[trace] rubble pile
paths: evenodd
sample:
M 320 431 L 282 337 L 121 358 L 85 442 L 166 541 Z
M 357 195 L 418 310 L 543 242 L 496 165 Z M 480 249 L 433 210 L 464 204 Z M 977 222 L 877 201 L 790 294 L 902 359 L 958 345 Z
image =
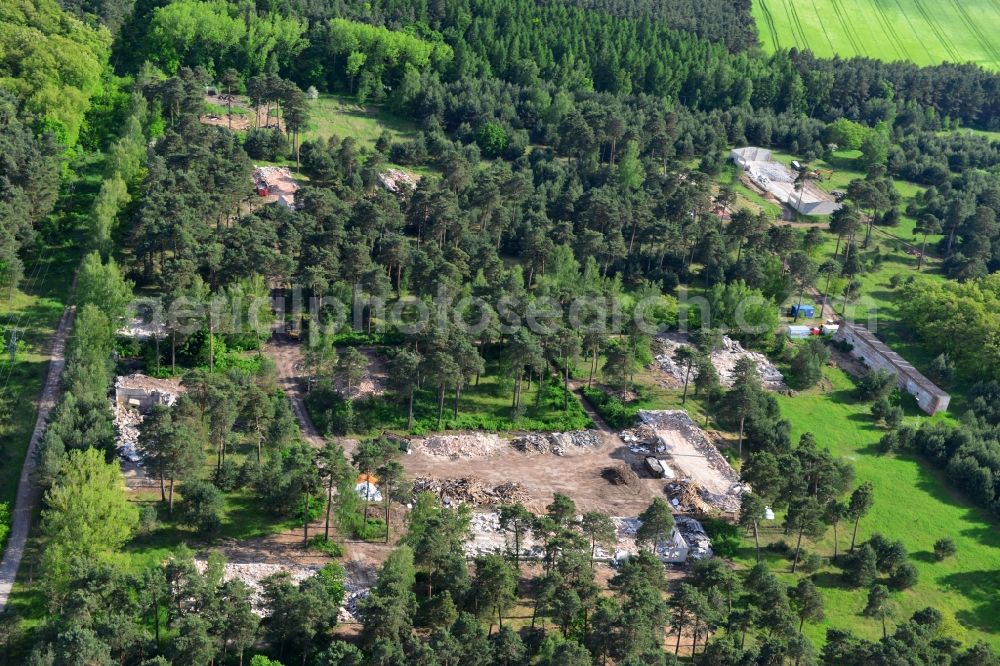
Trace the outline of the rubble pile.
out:
M 785 390 L 784 380 L 779 370 L 763 354 L 745 350 L 739 342 L 723 335 L 721 347 L 711 353 L 711 358 L 722 385 L 727 387 L 732 386 L 736 364 L 739 359 L 746 357 L 755 360 L 764 387 L 775 390 Z M 686 367 L 676 362 L 673 357 L 678 347 L 691 344 L 687 334 L 669 333 L 657 337 L 655 341 L 656 348 L 655 363 L 660 370 L 667 375 L 667 383 L 673 386 L 682 386 L 685 377 Z M 694 380 L 697 375 L 697 368 L 692 367 L 689 380 Z
M 401 194 L 407 191 L 411 192 L 416 189 L 416 181 L 412 175 L 406 172 L 398 169 L 389 169 L 388 171 L 378 174 L 379 183 L 388 191 L 394 194 Z
M 704 513 L 710 512 L 711 506 L 704 501 L 700 495 L 700 491 L 696 483 L 687 479 L 667 484 L 665 491 L 669 499 L 671 506 L 676 510 L 681 512 Z
M 696 559 L 708 558 L 712 557 L 713 553 L 711 546 L 711 541 L 700 522 L 695 519 L 688 516 L 675 516 L 675 525 L 677 530 L 688 544 L 689 548 L 689 557 Z
M 345 577 L 345 594 L 343 604 L 338 613 L 338 624 L 355 624 L 360 622 L 360 609 L 361 603 L 368 595 L 370 590 L 370 586 L 354 579 L 350 574 Z
M 720 382 L 727 386 L 731 386 L 734 380 L 734 373 L 738 359 L 746 357 L 755 361 L 763 385 L 767 388 L 778 390 L 785 389 L 784 379 L 779 370 L 762 353 L 746 351 L 737 341 L 723 335 L 722 348 L 712 353 L 712 360 L 720 378 Z
M 513 536 L 501 528 L 499 513 L 495 512 L 474 512 L 470 520 L 470 538 L 464 545 L 464 550 L 467 556 L 472 557 L 481 555 L 514 552 Z M 530 534 L 523 534 L 520 541 L 520 557 L 524 559 L 539 558 L 543 555 L 543 547 L 535 541 Z
M 632 485 L 638 482 L 639 478 L 636 472 L 628 465 L 623 462 L 615 466 L 607 467 L 602 470 L 602 476 L 614 485 Z
M 120 404 L 113 404 L 112 407 L 114 424 L 117 436 L 117 444 L 120 456 L 132 463 L 140 463 L 141 459 L 137 449 L 139 434 L 139 427 L 143 420 L 143 416 L 138 411 Z
M 450 478 L 442 479 L 423 477 L 416 477 L 412 485 L 414 494 L 429 492 L 441 497 L 446 505 L 453 503 L 466 503 L 476 506 L 490 506 L 528 502 L 531 498 L 523 485 L 517 482 L 509 481 L 491 486 L 480 480 L 472 477 Z
M 641 423 L 635 427 L 624 430 L 619 433 L 619 437 L 622 439 L 632 452 L 637 454 L 662 453 L 667 449 L 658 438 L 655 429 L 647 424 Z
M 491 433 L 470 433 L 457 435 L 440 435 L 422 439 L 417 439 L 410 441 L 414 448 L 432 456 L 454 459 L 462 459 L 489 456 L 497 453 L 506 448 L 506 443 L 498 435 Z
M 514 448 L 522 452 L 551 453 L 557 455 L 564 455 L 578 449 L 594 449 L 600 447 L 601 441 L 596 431 L 592 430 L 580 430 L 563 433 L 549 433 L 545 434 L 529 433 L 515 438 L 510 442 Z
M 262 581 L 272 575 L 286 571 L 296 585 L 315 574 L 322 567 L 318 565 L 303 565 L 291 566 L 269 563 L 238 563 L 228 562 L 224 565 L 223 574 L 223 581 L 239 580 L 248 586 L 250 593 L 250 602 L 252 610 L 257 616 L 264 617 L 266 609 Z M 204 573 L 208 567 L 205 560 L 195 559 L 195 566 L 199 572 Z
M 640 410 L 638 414 L 640 424 L 636 427 L 622 431 L 621 437 L 634 453 L 667 453 L 673 461 L 673 465 L 682 477 L 667 486 L 667 493 L 676 509 L 683 511 L 705 512 L 712 509 L 735 513 L 739 511 L 740 497 L 746 489 L 735 470 L 706 435 L 684 410 L 660 410 L 656 411 Z M 670 446 L 668 440 L 673 432 L 690 448 L 687 453 L 672 450 L 677 444 Z M 705 484 L 714 486 L 709 489 Z

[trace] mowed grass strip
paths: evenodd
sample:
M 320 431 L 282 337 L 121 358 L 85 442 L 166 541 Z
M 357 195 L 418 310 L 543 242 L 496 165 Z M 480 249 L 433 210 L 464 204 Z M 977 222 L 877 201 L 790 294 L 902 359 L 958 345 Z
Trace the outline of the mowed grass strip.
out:
M 919 573 L 919 583 L 909 590 L 893 593 L 898 620 L 904 620 L 921 608 L 934 607 L 945 615 L 947 634 L 968 644 L 981 639 L 1000 649 L 1000 599 L 995 592 L 1000 584 L 1000 573 L 995 566 L 1000 554 L 1000 534 L 997 519 L 960 496 L 930 464 L 911 455 L 880 455 L 877 444 L 884 431 L 875 425 L 869 414 L 870 405 L 854 399 L 852 380 L 838 369 L 827 369 L 825 386 L 792 396 L 777 395 L 784 416 L 790 420 L 795 441 L 804 432 L 813 432 L 819 443 L 835 455 L 853 462 L 858 483 L 869 480 L 874 484 L 876 502 L 870 514 L 862 520 L 858 534 L 859 543 L 875 532 L 903 540 Z M 814 576 L 822 592 L 826 608 L 826 620 L 806 630 L 816 644 L 823 643 L 826 627 L 846 628 L 869 639 L 881 638 L 881 625 L 860 615 L 866 600 L 867 590 L 844 587 L 837 568 L 826 567 Z M 957 542 L 957 555 L 942 562 L 933 560 L 933 542 L 946 535 Z M 766 560 L 789 584 L 798 579 L 789 574 L 790 561 L 769 552 Z M 833 551 L 833 532 L 831 528 L 822 539 L 803 547 L 829 558 Z M 792 540 L 780 528 L 781 516 L 763 532 L 763 541 Z M 738 559 L 740 566 L 751 566 L 754 558 L 751 538 Z M 851 526 L 842 524 L 839 533 L 840 553 L 849 545 Z M 907 421 L 912 426 L 925 419 L 910 401 Z
M 820 56 L 865 56 L 890 61 L 909 59 L 921 66 L 947 62 L 973 62 L 992 70 L 1000 69 L 1000 15 L 994 0 L 948 0 L 944 2 L 927 2 L 923 0 L 816 0 L 807 4 L 796 0 L 753 0 L 753 13 L 757 21 L 761 40 L 768 51 L 792 47 L 807 48 Z

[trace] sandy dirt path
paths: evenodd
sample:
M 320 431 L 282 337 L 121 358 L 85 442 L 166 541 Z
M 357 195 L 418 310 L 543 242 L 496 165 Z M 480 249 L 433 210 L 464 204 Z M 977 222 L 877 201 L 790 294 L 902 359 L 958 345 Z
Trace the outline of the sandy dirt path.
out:
M 292 342 L 275 337 L 266 343 L 264 350 L 267 355 L 274 360 L 277 369 L 279 385 L 288 397 L 304 438 L 311 444 L 315 446 L 321 446 L 323 442 L 322 437 L 312 422 L 305 407 L 301 373 L 302 355 L 300 345 Z
M 20 477 L 12 521 L 11 530 L 0 567 L 0 613 L 5 609 L 24 553 L 34 512 L 42 495 L 34 477 L 37 464 L 37 447 L 46 427 L 48 416 L 58 399 L 61 390 L 60 383 L 62 371 L 65 364 L 65 344 L 75 316 L 75 306 L 67 306 L 64 310 L 56 332 L 49 342 L 49 365 L 38 407 L 36 423 L 29 444 Z

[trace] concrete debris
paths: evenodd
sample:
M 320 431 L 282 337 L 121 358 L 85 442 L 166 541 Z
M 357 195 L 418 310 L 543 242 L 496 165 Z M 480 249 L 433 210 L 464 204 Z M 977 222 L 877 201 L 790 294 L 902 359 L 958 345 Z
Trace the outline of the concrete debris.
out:
M 223 571 L 223 581 L 240 580 L 250 588 L 250 599 L 252 611 L 260 617 L 264 617 L 267 611 L 262 584 L 265 579 L 277 573 L 288 572 L 294 584 L 298 585 L 318 572 L 323 565 L 292 565 L 258 562 L 226 562 Z M 338 623 L 346 624 L 358 622 L 360 602 L 368 596 L 372 576 L 365 573 L 356 571 L 349 563 L 345 568 L 346 575 L 344 580 L 345 594 L 343 605 L 338 613 Z M 207 560 L 195 559 L 195 567 L 201 574 L 207 570 Z
M 667 485 L 667 493 L 676 509 L 707 513 L 713 510 L 736 514 L 739 510 L 740 498 L 747 489 L 740 481 L 737 473 L 706 435 L 683 410 L 669 410 L 657 411 L 639 410 L 640 426 L 624 431 L 635 449 L 660 454 L 668 459 L 668 463 L 678 474 L 677 481 Z
M 516 449 L 523 452 L 551 453 L 557 455 L 564 455 L 572 452 L 576 449 L 594 449 L 600 447 L 601 441 L 596 430 L 580 430 L 563 433 L 558 432 L 545 434 L 535 433 L 526 434 L 515 438 L 511 441 L 511 445 Z
M 463 546 L 466 556 L 473 557 L 487 554 L 504 553 L 512 553 L 514 549 L 513 536 L 501 528 L 498 512 L 474 512 L 470 519 L 470 538 Z M 520 545 L 520 558 L 525 559 L 536 559 L 542 557 L 543 551 L 541 544 L 537 543 L 530 533 L 522 535 Z
M 262 582 L 271 575 L 283 572 L 289 573 L 293 582 L 297 585 L 314 574 L 321 569 L 321 565 L 302 565 L 290 566 L 281 564 L 265 563 L 236 563 L 228 562 L 224 565 L 223 574 L 223 581 L 240 580 L 250 589 L 250 601 L 253 612 L 260 617 L 264 617 L 267 611 Z M 196 559 L 195 566 L 199 572 L 204 573 L 207 568 L 207 561 Z
M 696 519 L 685 516 L 674 516 L 675 527 L 669 540 L 656 544 L 656 552 L 661 560 L 671 563 L 682 563 L 690 558 L 699 559 L 712 556 L 711 544 L 701 525 Z M 600 545 L 594 553 L 597 558 L 619 561 L 638 553 L 640 548 L 636 541 L 636 534 L 642 522 L 637 518 L 612 517 L 617 533 L 617 541 L 613 553 Z
M 689 556 L 698 559 L 712 556 L 711 542 L 700 523 L 695 519 L 684 516 L 675 516 L 675 529 L 670 540 L 657 546 L 657 553 L 665 562 L 683 563 Z M 473 512 L 470 521 L 470 539 L 464 545 L 465 554 L 470 557 L 487 554 L 512 552 L 514 546 L 512 534 L 502 530 L 498 512 Z M 616 532 L 615 544 L 599 544 L 593 552 L 597 561 L 619 561 L 637 554 L 641 548 L 636 542 L 636 533 L 641 524 L 637 517 L 612 517 Z M 522 536 L 519 547 L 521 559 L 541 559 L 544 554 L 543 544 L 530 533 Z
M 388 191 L 394 194 L 401 194 L 407 191 L 412 192 L 416 187 L 416 178 L 410 173 L 397 169 L 391 169 L 378 175 L 379 183 Z
M 455 435 L 438 435 L 423 439 L 417 439 L 411 440 L 411 447 L 432 456 L 454 459 L 462 459 L 488 456 L 498 453 L 506 448 L 506 442 L 497 435 L 492 433 L 470 433 Z
M 348 590 L 345 594 L 344 604 L 338 612 L 337 624 L 358 624 L 361 613 L 360 608 L 361 603 L 369 594 L 370 588 L 366 587 L 352 591 Z
M 124 405 L 112 404 L 113 420 L 116 432 L 116 438 L 119 454 L 123 459 L 141 466 L 141 457 L 138 452 L 137 447 L 139 435 L 139 428 L 143 420 L 142 414 L 136 410 Z
M 368 481 L 364 481 L 355 485 L 355 491 L 360 498 L 375 502 L 382 502 L 383 497 L 377 486 L 375 484 Z
M 764 387 L 773 390 L 782 390 L 786 388 L 782 374 L 763 354 L 745 350 L 738 341 L 723 335 L 722 346 L 711 353 L 711 360 L 719 376 L 720 382 L 723 386 L 732 387 L 736 365 L 738 360 L 745 357 L 755 360 Z M 656 349 L 655 362 L 659 369 L 668 376 L 668 383 L 674 386 L 682 386 L 687 368 L 674 361 L 673 356 L 678 347 L 691 344 L 687 335 L 679 333 L 668 333 L 657 337 L 654 342 Z M 689 381 L 693 381 L 697 376 L 697 368 L 692 367 Z
M 430 492 L 440 497 L 445 505 L 468 503 L 475 506 L 490 506 L 528 502 L 531 498 L 522 484 L 511 480 L 491 487 L 479 479 L 471 477 L 444 479 L 418 477 L 413 480 L 412 488 L 415 495 L 424 492 Z
M 689 549 L 688 555 L 695 559 L 710 558 L 713 554 L 710 538 L 699 521 L 689 516 L 674 516 L 675 526 L 688 545 Z

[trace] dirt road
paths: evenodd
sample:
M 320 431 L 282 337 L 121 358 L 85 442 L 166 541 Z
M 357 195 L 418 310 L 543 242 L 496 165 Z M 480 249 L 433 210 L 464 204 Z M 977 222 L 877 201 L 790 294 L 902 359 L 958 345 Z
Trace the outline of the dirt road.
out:
M 37 447 L 46 426 L 49 413 L 59 397 L 61 375 L 65 362 L 65 343 L 74 318 L 75 306 L 66 306 L 55 334 L 49 342 L 49 366 L 39 403 L 36 422 L 29 444 L 20 477 L 10 533 L 3 558 L 0 562 L 0 613 L 5 608 L 23 556 L 34 512 L 40 499 L 40 490 L 35 482 L 36 456 Z
M 288 397 L 304 438 L 311 444 L 315 446 L 321 446 L 323 441 L 320 434 L 313 424 L 305 407 L 301 372 L 302 357 L 300 345 L 280 338 L 273 338 L 265 345 L 264 352 L 275 361 L 280 386 Z

